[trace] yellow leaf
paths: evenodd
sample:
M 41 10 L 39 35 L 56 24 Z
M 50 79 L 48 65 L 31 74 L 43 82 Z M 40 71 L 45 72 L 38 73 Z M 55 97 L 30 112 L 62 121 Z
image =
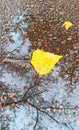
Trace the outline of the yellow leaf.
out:
M 46 52 L 42 50 L 37 49 L 37 50 L 34 51 L 32 55 L 31 63 L 36 71 L 39 75 L 45 75 L 49 73 L 54 67 L 55 65 L 59 60 L 60 58 L 61 60 L 62 56 L 56 55 L 52 53 Z
M 73 24 L 69 21 L 65 21 L 62 26 L 63 28 L 64 26 L 67 31 Z

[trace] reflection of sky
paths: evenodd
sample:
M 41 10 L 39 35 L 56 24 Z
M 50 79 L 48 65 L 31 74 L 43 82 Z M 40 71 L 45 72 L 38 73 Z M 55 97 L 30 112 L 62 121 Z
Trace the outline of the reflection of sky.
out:
M 25 130 L 23 129 L 27 130 L 25 129 L 30 130 L 32 130 L 35 123 L 36 112 L 34 108 L 33 108 L 30 110 L 28 106 L 24 105 L 22 106 L 20 106 L 19 109 L 17 108 L 10 109 L 10 107 L 7 107 L 6 111 L 6 115 L 8 115 L 8 119 L 10 120 L 8 128 L 10 129 L 8 130 L 23 130 L 21 129 Z M 15 110 L 15 114 L 14 112 Z
M 13 82 L 15 85 L 14 87 L 20 86 L 22 83 L 21 79 L 20 81 L 17 76 L 13 76 L 13 75 L 9 73 L 5 73 L 3 74 L 4 80 L 5 85 L 10 85 L 11 86 Z
M 25 41 L 24 45 L 21 45 L 21 48 L 19 50 L 19 55 L 18 53 L 19 57 L 21 57 L 26 55 L 30 55 L 29 52 L 30 41 L 27 39 L 25 39 Z
M 61 68 L 59 67 L 55 67 L 55 68 L 51 73 L 50 77 L 51 77 L 48 83 L 48 85 L 46 85 L 46 78 L 41 85 L 47 88 L 48 86 L 50 89 L 50 91 L 48 91 L 42 94 L 42 95 L 44 99 L 45 100 L 49 102 L 52 102 L 52 97 L 56 96 L 55 97 L 55 100 L 60 101 L 58 102 L 62 103 L 63 98 L 65 94 L 64 85 L 65 87 L 65 81 L 59 76 L 59 72 Z
M 19 107 L 18 108 L 16 107 L 12 109 L 9 108 L 11 107 L 7 107 L 5 110 L 5 114 L 6 112 L 7 117 L 6 117 L 8 122 L 9 126 L 8 126 L 10 130 L 15 130 L 13 129 L 19 130 L 24 129 L 22 130 L 26 130 L 26 128 L 30 130 L 32 130 L 35 123 L 36 111 L 32 107 L 28 107 L 27 103 L 26 105 L 22 105 Z M 52 98 L 56 93 L 55 100 L 56 100 L 60 102 L 61 104 L 63 100 L 63 99 L 65 96 L 65 91 L 64 87 L 65 85 L 65 81 L 59 76 L 60 68 L 61 67 L 55 67 L 55 69 L 50 73 L 51 79 L 47 85 L 46 86 L 47 80 L 47 76 L 46 76 L 41 84 L 43 88 L 48 88 L 49 85 L 50 87 L 50 91 L 46 92 L 42 94 L 41 94 L 45 101 L 52 102 Z M 24 86 L 23 86 L 24 85 L 26 79 L 23 76 L 22 79 L 18 79 L 18 75 L 17 74 L 13 75 L 9 73 L 5 72 L 4 71 L 3 75 L 4 80 L 3 80 L 6 86 L 7 85 L 13 89 L 15 89 L 17 92 L 17 88 L 19 88 L 19 90 L 21 93 L 24 92 Z M 53 130 L 51 129 L 58 130 L 69 130 L 65 127 L 60 127 L 60 125 L 56 125 L 58 124 L 52 120 L 47 116 L 42 114 L 40 114 L 39 121 L 39 127 L 41 127 L 45 130 L 48 128 L 50 129 L 48 130 Z M 78 89 L 74 91 L 74 96 L 71 96 L 71 98 L 69 98 L 72 104 L 74 103 L 74 105 L 79 105 L 78 99 L 77 97 L 79 97 L 79 91 L 78 93 L 79 88 L 76 88 Z M 65 120 L 65 117 L 63 113 L 58 119 L 57 115 L 55 118 L 60 121 L 60 120 L 63 121 Z M 78 127 L 79 125 L 77 124 L 76 123 L 75 130 L 78 130 Z M 70 119 L 68 114 L 68 119 L 72 120 L 73 122 L 74 118 L 74 117 L 72 118 L 71 116 Z M 74 123 L 72 123 L 73 128 L 74 127 Z M 53 80 L 54 78 L 54 82 L 53 84 Z M 55 80 L 56 78 L 56 82 Z M 75 100 L 76 98 L 76 102 Z M 77 102 L 78 104 L 76 104 Z
M 19 39 L 20 35 L 19 31 L 18 33 L 12 32 L 11 32 L 10 36 L 11 36 L 13 41 L 15 42 L 11 43 L 7 49 L 9 52 L 10 52 L 16 49 L 21 46 L 22 41 Z
M 8 85 L 8 89 L 10 89 L 7 91 L 11 90 L 9 91 L 13 90 L 18 91 L 19 94 L 22 95 L 23 95 L 24 91 L 24 86 L 25 88 L 26 84 L 25 80 L 26 82 L 25 78 L 19 79 L 17 74 L 15 75 L 13 75 L 9 73 L 5 72 L 6 73 L 3 73 L 2 77 L 4 78 L 0 79 L 7 87 Z M 26 87 L 26 89 L 27 89 L 27 88 Z
M 20 38 L 21 34 L 19 32 L 15 33 L 16 32 L 11 32 L 10 35 L 12 38 L 12 39 L 14 42 L 10 44 L 7 48 L 7 51 L 10 52 L 17 50 L 18 52 L 18 57 L 21 57 L 29 54 L 29 50 L 30 42 L 27 37 L 27 39 L 25 39 L 24 44 L 22 44 L 23 42 Z
M 76 89 L 75 89 L 73 94 L 70 99 L 70 102 L 76 106 L 76 105 L 79 106 L 79 83 Z
M 9 32 L 9 37 L 11 38 L 13 42 L 8 44 L 10 45 L 7 47 L 7 51 L 9 52 L 13 52 L 11 53 L 15 52 L 15 49 L 18 53 L 18 57 L 20 57 L 21 59 L 22 56 L 29 55 L 29 50 L 30 42 L 28 38 L 26 38 L 23 40 L 22 41 L 21 36 L 24 31 L 24 29 L 28 28 L 28 24 L 26 23 L 22 20 L 23 18 L 24 12 L 21 16 L 17 17 L 14 17 L 16 18 L 12 21 L 14 21 L 14 25 L 16 26 L 16 23 L 21 24 L 19 25 L 21 30 L 19 31 L 14 32 L 13 30 Z

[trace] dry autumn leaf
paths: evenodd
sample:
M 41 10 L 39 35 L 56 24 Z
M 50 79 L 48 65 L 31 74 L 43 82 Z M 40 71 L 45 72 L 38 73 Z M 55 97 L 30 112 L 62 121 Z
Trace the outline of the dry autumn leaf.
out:
M 73 24 L 69 21 L 65 21 L 62 26 L 63 28 L 64 26 L 67 31 Z
M 46 52 L 42 50 L 37 49 L 37 50 L 34 51 L 32 55 L 31 63 L 36 71 L 39 75 L 45 75 L 49 73 L 54 67 L 58 61 L 62 58 L 62 56 L 56 55 L 52 53 Z

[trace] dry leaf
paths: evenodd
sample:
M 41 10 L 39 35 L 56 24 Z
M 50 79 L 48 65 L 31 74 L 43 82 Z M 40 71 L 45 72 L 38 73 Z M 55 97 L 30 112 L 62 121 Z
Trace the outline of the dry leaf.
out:
M 73 24 L 69 21 L 65 21 L 62 26 L 63 28 L 64 26 L 67 31 Z
M 62 56 L 56 55 L 52 53 L 46 52 L 42 50 L 37 49 L 37 50 L 34 51 L 32 55 L 31 63 L 36 71 L 39 75 L 45 75 L 49 73 L 54 67 L 58 61 L 62 58 Z

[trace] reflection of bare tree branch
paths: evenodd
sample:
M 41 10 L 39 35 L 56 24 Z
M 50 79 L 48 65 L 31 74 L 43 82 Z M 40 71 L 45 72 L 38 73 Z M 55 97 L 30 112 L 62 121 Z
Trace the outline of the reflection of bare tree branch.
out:
M 40 108 L 37 106 L 28 101 L 27 102 L 28 104 L 35 108 L 37 108 L 35 109 L 45 114 L 52 119 L 58 124 L 60 124 L 60 122 L 51 116 L 51 115 L 41 108 Z
M 26 97 L 27 99 L 27 96 L 30 90 L 32 91 L 32 89 L 36 88 L 37 84 L 35 79 L 34 85 L 31 85 L 30 89 L 29 87 L 28 89 L 23 96 L 22 100 L 23 99 Z M 30 96 L 31 96 L 31 95 L 30 94 Z M 29 97 L 28 96 L 28 98 L 29 98 Z
M 31 95 L 27 97 L 27 99 L 32 98 L 41 94 L 49 90 L 44 90 L 44 91 Z
M 37 110 L 37 115 L 35 124 L 33 128 L 35 129 L 33 130 L 35 130 L 38 122 L 39 115 L 38 108 Z
M 68 124 L 70 124 L 76 122 L 78 119 L 79 121 L 79 118 L 78 118 L 74 120 L 69 122 Z
M 62 124 L 63 124 L 67 127 L 72 130 L 74 130 L 72 126 L 71 125 L 70 121 L 66 112 L 66 111 L 65 109 L 64 113 L 66 117 L 67 121 L 67 124 L 66 122 L 62 122 Z
M 72 127 L 69 123 L 69 125 L 65 122 L 60 123 L 65 126 L 70 130 L 74 130 L 74 128 L 72 128 Z
M 27 103 L 33 107 L 37 110 L 47 115 L 52 119 L 58 124 L 60 124 L 59 121 L 58 121 L 55 119 L 48 113 L 44 110 L 33 104 L 27 100 L 24 99 L 24 100 L 15 101 L 15 102 L 2 103 L 1 105 L 4 106 L 8 106 L 14 104 L 18 104 L 24 102 L 22 103 Z
M 78 106 L 74 107 L 68 107 L 70 108 L 66 107 L 61 107 L 63 108 L 59 107 L 53 107 L 49 106 L 51 107 L 43 107 L 39 109 L 45 109 L 49 108 L 62 110 L 60 109 L 64 110 L 62 109 L 66 110 L 64 109 L 73 110 L 79 110 L 79 107 Z M 1 103 L 2 105 L 2 107 L 8 106 L 14 103 L 16 104 L 23 103 L 21 102 L 27 103 L 28 102 L 27 99 L 23 99 L 17 101 L 11 102 Z M 30 99 L 30 95 L 29 98 L 28 99 Z
M 68 110 L 66 109 L 71 110 L 79 110 L 79 107 L 78 106 L 72 107 L 54 107 L 51 106 L 47 107 L 42 107 L 42 109 L 48 109 L 48 108 L 61 110 Z
M 23 96 L 22 99 L 24 99 L 32 88 L 36 88 L 36 86 L 32 86 L 29 88 L 28 89 Z
M 38 113 L 39 111 L 45 114 L 53 120 L 58 124 L 63 125 L 72 130 L 74 130 L 72 127 L 71 125 L 70 127 L 70 123 L 62 122 L 59 121 L 52 116 L 47 112 L 46 113 L 45 108 L 43 108 L 39 107 L 34 104 L 33 104 L 26 99 L 21 99 L 21 100 L 13 102 L 2 103 L 1 106 L 2 104 L 2 108 L 4 106 L 8 106 L 14 104 L 24 103 L 28 103 L 30 106 L 34 107 L 37 111 L 37 118 L 34 128 L 35 128 L 38 122 Z M 77 109 L 75 108 L 79 109 L 79 107 L 75 107 L 73 108 L 69 108 L 69 111 L 71 109 Z M 61 108 L 53 108 L 56 109 L 61 109 Z M 62 110 L 63 109 L 64 109 L 63 107 Z M 29 98 L 30 98 L 30 97 L 29 96 Z M 65 108 L 65 109 L 66 109 L 66 108 Z M 67 108 L 67 109 L 68 109 L 68 108 Z
M 27 99 L 30 98 L 34 98 L 32 97 L 38 96 L 43 93 L 47 91 L 48 90 L 45 90 L 39 93 L 34 94 L 27 97 Z
M 62 110 L 63 113 L 63 109 L 65 113 L 67 109 L 68 110 L 70 111 L 73 110 L 77 111 L 75 110 L 79 110 L 79 107 L 77 106 L 72 107 L 71 104 L 69 107 L 69 105 L 65 107 L 65 106 L 62 105 L 64 104 L 60 104 L 59 106 L 54 105 L 56 106 L 52 106 L 52 105 L 47 107 L 43 107 L 36 105 L 33 103 L 31 103 L 29 99 L 34 98 L 36 96 L 38 96 L 43 93 L 47 91 L 50 91 L 48 90 L 44 90 L 40 92 L 39 93 L 37 89 L 36 92 L 33 93 L 32 89 L 35 89 L 37 87 L 37 83 L 35 80 L 35 82 L 25 93 L 22 99 L 17 101 L 9 102 L 8 101 L 4 103 L 0 103 L 1 108 L 2 107 L 7 106 L 11 106 L 9 105 L 16 104 L 14 105 L 19 104 L 26 103 L 30 105 L 30 106 L 35 108 L 37 112 L 36 123 L 35 121 L 34 130 L 35 130 L 39 119 L 38 120 L 39 116 L 39 112 L 40 112 L 46 115 L 56 122 L 57 124 L 62 125 L 66 127 L 71 130 L 74 130 L 71 125 L 72 121 L 71 123 L 69 119 L 68 120 L 68 115 L 66 112 L 65 114 L 67 118 L 67 122 L 62 121 L 62 122 L 58 120 L 50 114 L 47 110 L 48 108 L 51 112 L 51 109 L 53 112 L 54 109 L 58 110 Z M 73 122 L 75 122 L 74 120 Z

